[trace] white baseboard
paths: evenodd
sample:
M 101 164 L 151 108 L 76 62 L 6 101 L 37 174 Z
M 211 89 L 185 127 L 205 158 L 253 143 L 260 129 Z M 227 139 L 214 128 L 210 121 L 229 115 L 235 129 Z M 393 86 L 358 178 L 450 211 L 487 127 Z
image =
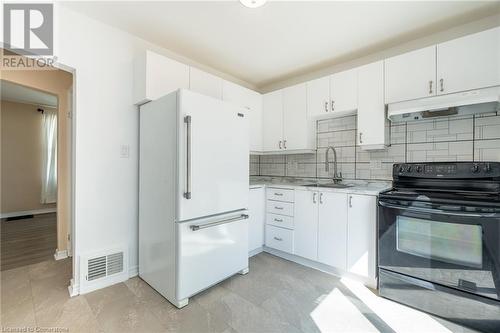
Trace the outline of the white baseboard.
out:
M 27 215 L 34 215 L 52 213 L 56 212 L 58 210 L 55 208 L 45 208 L 47 209 L 43 209 L 31 210 L 14 212 L 4 213 L 0 213 L 0 218 L 6 218 L 22 216 Z
M 249 250 L 248 256 L 249 258 L 260 253 L 264 251 L 263 247 L 261 247 L 263 246 L 259 247 L 250 251 Z
M 68 287 L 68 291 L 70 295 L 70 297 L 74 297 L 79 295 L 79 285 L 78 285 L 74 283 L 74 279 L 71 279 L 70 281 L 70 285 Z
M 135 266 L 131 266 L 129 269 L 129 278 L 134 278 L 132 277 L 138 276 L 139 270 L 138 272 L 138 267 L 136 264 Z
M 354 274 L 334 267 L 317 262 L 301 257 L 278 250 L 264 246 L 263 251 L 296 263 L 318 270 L 322 271 L 329 274 L 334 275 L 341 278 L 346 277 L 360 282 L 369 287 L 373 289 L 377 289 L 377 280 L 375 277 L 374 279 Z
M 60 260 L 68 258 L 68 251 L 66 250 L 60 251 L 56 249 L 56 252 L 54 254 L 54 259 L 56 260 Z

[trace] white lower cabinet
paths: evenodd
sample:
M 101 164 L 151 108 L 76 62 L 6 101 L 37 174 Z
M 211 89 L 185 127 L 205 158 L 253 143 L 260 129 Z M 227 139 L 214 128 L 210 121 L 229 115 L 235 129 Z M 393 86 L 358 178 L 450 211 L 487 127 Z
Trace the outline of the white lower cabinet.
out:
M 264 238 L 265 210 L 265 187 L 256 188 L 250 189 L 249 200 L 249 217 L 248 222 L 249 252 L 256 250 L 262 247 L 264 243 Z
M 376 275 L 376 223 L 377 201 L 375 196 L 349 194 L 348 201 L 348 214 L 347 218 L 348 222 L 347 233 L 347 270 L 351 273 L 369 278 L 374 279 Z
M 317 260 L 318 256 L 318 201 L 319 193 L 305 190 L 296 190 L 295 193 L 294 218 L 294 254 L 311 260 Z
M 318 221 L 319 226 L 318 233 L 318 261 L 327 265 L 345 270 L 347 266 L 347 222 L 348 218 L 347 213 L 347 194 L 343 193 L 330 193 L 326 192 L 320 194 Z
M 368 195 L 315 191 L 296 189 L 293 195 L 289 192 L 287 198 L 293 198 L 293 203 L 270 200 L 279 190 L 275 188 L 267 188 L 266 246 L 330 266 L 338 269 L 340 273 L 345 272 L 351 273 L 373 282 L 376 277 L 376 243 L 377 197 L 373 195 Z M 276 213 L 276 207 L 280 205 L 286 206 L 285 213 Z
M 274 226 L 267 224 L 266 227 L 266 246 L 285 252 L 289 253 L 293 253 L 294 241 L 294 231 L 292 230 L 282 228 Z

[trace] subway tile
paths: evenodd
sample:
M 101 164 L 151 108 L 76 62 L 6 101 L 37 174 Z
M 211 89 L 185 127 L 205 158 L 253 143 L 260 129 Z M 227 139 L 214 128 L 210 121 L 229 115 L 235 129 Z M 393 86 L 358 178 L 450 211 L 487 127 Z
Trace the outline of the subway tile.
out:
M 260 164 L 256 163 L 250 163 L 250 169 L 249 167 L 250 176 L 255 176 L 259 175 L 259 168 Z
M 260 163 L 268 164 L 273 163 L 285 163 L 285 155 L 262 155 L 260 158 Z
M 384 162 L 389 162 L 393 163 L 398 162 L 405 162 L 405 144 L 395 144 L 388 147 L 384 150 L 365 151 L 358 147 L 357 148 L 356 162 L 369 162 L 373 160 Z
M 283 163 L 280 164 L 276 163 L 270 163 L 272 164 L 266 163 L 260 163 L 260 175 L 265 176 L 285 176 L 285 164 Z
M 318 133 L 317 138 L 317 147 L 325 147 L 332 146 L 336 147 L 349 146 L 354 146 L 356 138 L 356 130 L 343 130 L 339 131 L 321 133 Z
M 475 142 L 474 153 L 474 161 L 483 161 L 500 162 L 500 138 L 495 140 L 479 140 Z
M 444 142 L 420 144 L 408 144 L 407 147 L 408 152 L 407 157 L 407 162 L 433 162 L 456 161 L 472 161 L 473 157 L 473 141 L 463 141 L 461 142 Z
M 356 163 L 356 179 L 382 180 L 392 180 L 392 167 L 393 163 L 368 163 L 362 162 L 364 163 Z M 375 167 L 374 164 L 379 164 Z
M 259 163 L 259 155 L 250 155 L 250 159 L 249 157 L 250 163 Z
M 452 119 L 438 119 L 431 121 L 416 122 L 408 124 L 408 134 L 407 132 L 408 143 L 415 143 L 438 142 L 464 140 L 473 140 L 473 119 L 469 116 L 468 118 Z
M 288 155 L 286 156 L 286 160 L 287 164 L 295 162 L 300 163 L 316 163 L 316 155 L 315 153 L 313 154 L 298 154 Z
M 297 177 L 316 177 L 317 168 L 317 164 L 315 163 L 300 163 L 294 162 L 292 163 L 287 163 L 286 176 Z
M 327 119 L 318 121 L 318 133 L 326 132 L 330 131 L 349 130 L 356 129 L 356 114 L 351 116 L 347 116 L 332 118 Z
M 342 173 L 342 178 L 347 179 L 355 179 L 355 163 L 338 163 L 337 166 L 337 171 Z M 332 178 L 334 173 L 334 165 L 333 163 L 329 163 L 330 169 L 329 173 L 326 172 L 324 163 L 320 164 L 317 164 L 317 177 L 320 178 Z
M 481 117 L 475 119 L 475 139 L 479 140 L 484 139 L 500 139 L 500 116 L 496 116 Z

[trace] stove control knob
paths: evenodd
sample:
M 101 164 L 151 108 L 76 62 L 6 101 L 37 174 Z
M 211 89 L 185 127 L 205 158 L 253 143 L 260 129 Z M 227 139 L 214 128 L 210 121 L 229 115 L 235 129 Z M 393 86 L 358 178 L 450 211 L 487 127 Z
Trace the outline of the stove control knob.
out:
M 486 173 L 491 172 L 491 165 L 488 163 L 486 163 L 484 167 L 484 170 Z
M 412 171 L 412 167 L 410 166 L 407 167 L 407 172 L 411 172 Z
M 417 166 L 416 168 L 416 172 L 419 173 L 422 171 L 422 167 L 421 166 Z
M 479 170 L 479 166 L 476 164 L 474 164 L 472 168 L 471 167 L 471 171 L 474 173 L 477 173 Z
M 404 166 L 400 166 L 399 171 L 400 173 L 404 172 L 405 168 L 404 170 Z

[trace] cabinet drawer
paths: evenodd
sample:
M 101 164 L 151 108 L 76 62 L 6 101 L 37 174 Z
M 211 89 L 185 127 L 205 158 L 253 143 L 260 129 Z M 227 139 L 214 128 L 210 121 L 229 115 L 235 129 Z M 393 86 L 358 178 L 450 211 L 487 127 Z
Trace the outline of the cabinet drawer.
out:
M 294 202 L 294 190 L 288 189 L 272 188 L 268 188 L 266 192 L 266 198 L 269 200 L 275 200 L 289 202 Z
M 266 223 L 272 225 L 290 229 L 294 229 L 293 217 L 279 215 L 268 213 L 266 217 Z
M 283 202 L 279 201 L 267 200 L 266 204 L 267 208 L 267 212 L 269 213 L 282 215 L 293 216 L 294 209 L 294 205 L 293 203 Z
M 281 228 L 269 225 L 266 225 L 266 246 L 279 250 L 290 253 L 294 252 L 293 251 L 293 231 L 291 230 Z

